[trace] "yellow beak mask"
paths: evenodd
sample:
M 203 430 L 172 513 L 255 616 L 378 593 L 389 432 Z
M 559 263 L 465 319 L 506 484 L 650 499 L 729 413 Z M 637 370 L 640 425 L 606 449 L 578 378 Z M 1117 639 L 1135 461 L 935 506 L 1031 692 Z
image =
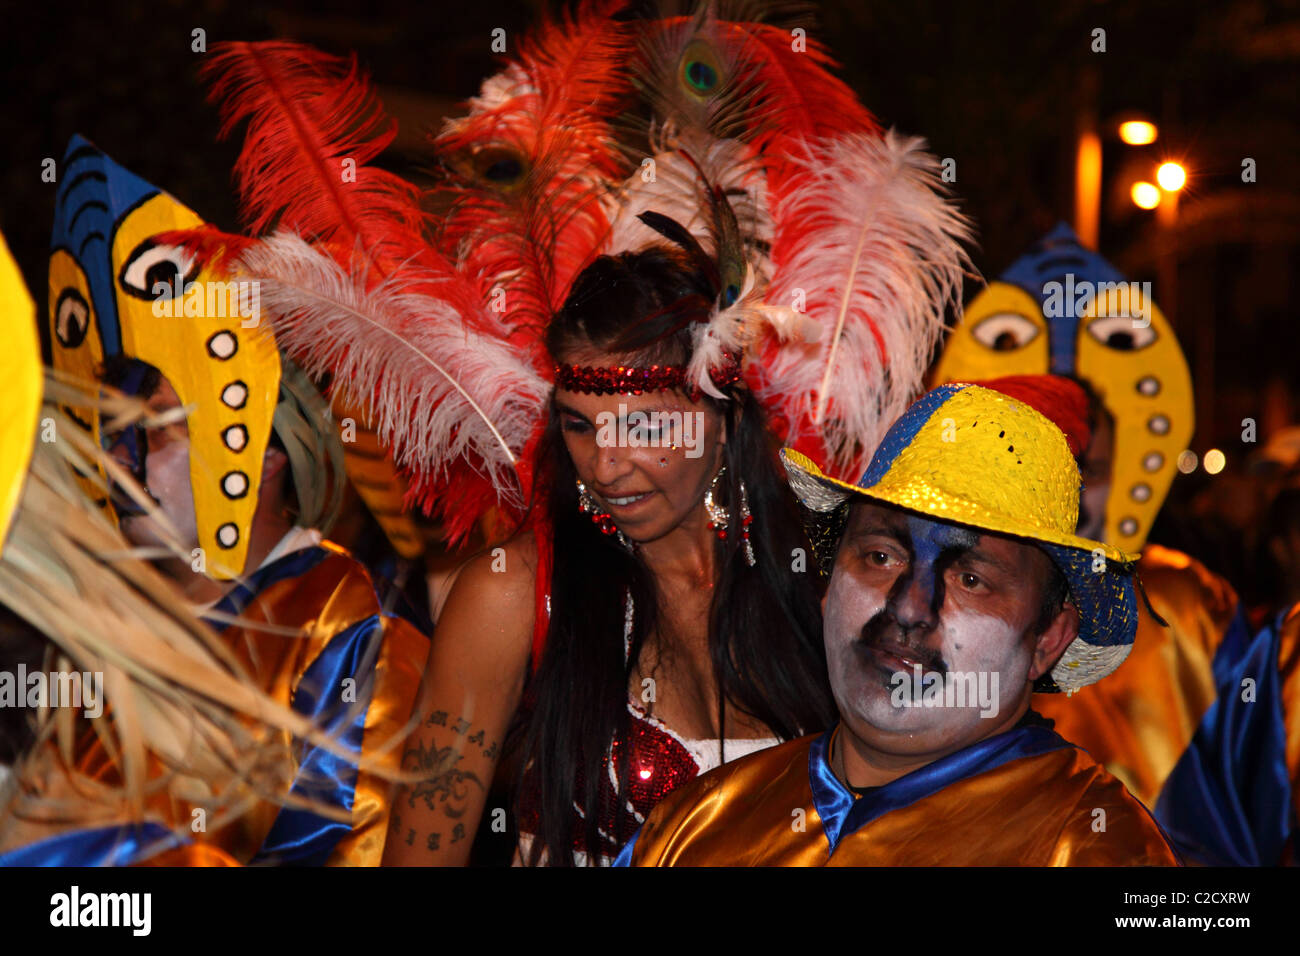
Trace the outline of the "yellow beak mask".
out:
M 1074 376 L 1091 384 L 1115 421 L 1111 490 L 1106 504 L 1105 541 L 1131 553 L 1139 551 L 1174 478 L 1177 457 L 1188 446 L 1194 427 L 1192 388 L 1187 363 L 1169 323 L 1151 299 L 1149 283 L 1128 282 L 1104 258 L 1082 247 L 1069 227 L 1061 223 L 967 305 L 962 323 L 952 331 L 934 372 L 934 385 L 991 379 L 1006 376 L 1050 373 Z
M 207 572 L 218 580 L 231 578 L 245 571 L 249 534 L 261 484 L 263 457 L 270 437 L 281 377 L 280 357 L 272 335 L 260 320 L 258 290 L 250 283 L 227 282 L 197 265 L 183 249 L 155 241 L 160 233 L 202 226 L 201 218 L 173 198 L 119 166 L 85 139 L 74 136 L 61 166 L 50 261 L 49 308 L 53 366 L 86 378 L 98 377 L 104 361 L 118 355 L 154 366 L 171 384 L 188 413 L 189 465 L 199 545 L 205 553 Z M 97 433 L 99 423 L 86 419 L 86 426 Z

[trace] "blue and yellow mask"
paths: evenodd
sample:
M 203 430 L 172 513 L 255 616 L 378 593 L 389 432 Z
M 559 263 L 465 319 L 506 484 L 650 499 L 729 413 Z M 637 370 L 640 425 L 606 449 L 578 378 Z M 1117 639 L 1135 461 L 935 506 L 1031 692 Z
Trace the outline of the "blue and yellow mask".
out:
M 1129 553 L 1139 551 L 1174 478 L 1177 457 L 1188 445 L 1194 426 L 1192 388 L 1187 363 L 1171 327 L 1142 284 L 1129 282 L 1104 258 L 1082 247 L 1069 227 L 1061 223 L 968 304 L 962 322 L 952 332 L 934 372 L 934 385 L 1046 373 L 1072 375 L 1090 383 L 1116 422 L 1111 491 L 1106 505 L 1105 540 Z
M 158 234 L 201 226 L 203 220 L 172 197 L 116 164 L 87 140 L 74 135 L 63 160 L 51 248 L 49 298 L 53 366 L 86 379 L 98 378 L 105 360 L 120 356 L 151 365 L 169 380 L 187 411 L 191 480 L 200 546 L 207 552 L 210 575 L 226 580 L 244 571 L 251 521 L 257 505 L 263 462 L 279 392 L 281 365 L 274 339 L 249 305 L 254 299 L 238 286 L 197 265 L 183 249 L 157 241 Z M 77 416 L 98 437 L 98 421 L 83 409 Z

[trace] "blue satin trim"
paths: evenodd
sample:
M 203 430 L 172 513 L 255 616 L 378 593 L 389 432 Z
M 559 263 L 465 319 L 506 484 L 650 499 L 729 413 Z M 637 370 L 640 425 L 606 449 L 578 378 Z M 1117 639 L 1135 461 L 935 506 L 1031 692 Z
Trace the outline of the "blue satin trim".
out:
M 242 613 L 258 594 L 279 581 L 306 573 L 327 557 L 330 552 L 321 547 L 309 547 L 291 553 L 243 578 L 213 607 L 214 611 L 235 615 Z M 219 629 L 225 629 L 225 623 L 211 622 Z
M 829 764 L 829 745 L 835 727 L 813 740 L 809 752 L 809 779 L 814 801 L 832 854 L 844 838 L 889 812 L 907 806 L 956 782 L 993 769 L 1009 761 L 1073 746 L 1054 732 L 1038 726 L 1028 726 L 993 736 L 938 760 L 858 798 L 838 780 Z
M 1191 743 L 1167 779 L 1156 804 L 1155 815 L 1185 856 L 1208 865 L 1235 866 L 1277 865 L 1297 825 L 1285 761 L 1286 735 L 1277 662 L 1282 616 L 1252 638 L 1240 609 L 1212 660 L 1217 696 L 1201 721 Z M 1255 700 L 1242 701 L 1242 681 L 1247 678 L 1255 680 Z
M 147 822 L 137 825 L 114 826 L 70 832 L 36 842 L 0 855 L 0 867 L 101 867 L 130 865 L 182 844 L 183 839 L 161 825 Z
M 355 755 L 361 755 L 365 721 L 374 686 L 374 669 L 383 638 L 382 617 L 373 615 L 352 624 L 332 638 L 301 675 L 291 701 L 292 710 L 312 720 Z M 280 810 L 267 837 L 250 864 L 323 866 L 338 842 L 351 832 L 351 824 L 327 819 L 307 809 L 287 807 Z M 352 812 L 357 778 L 357 764 L 317 746 L 304 744 L 291 794 L 313 801 Z M 305 574 L 331 553 L 316 546 L 294 552 L 252 574 L 217 605 L 218 610 L 234 614 L 241 613 L 257 594 L 279 581 Z M 355 681 L 355 701 L 342 700 L 343 680 L 350 678 Z
M 365 719 L 373 691 L 375 661 L 383 639 L 382 619 L 375 615 L 353 624 L 333 638 L 302 675 L 291 702 L 293 710 L 309 718 L 359 758 L 363 742 Z M 323 866 L 336 844 L 351 831 L 351 823 L 328 820 L 306 809 L 286 807 L 279 811 L 271 830 L 252 863 L 261 864 Z M 305 745 L 291 794 L 352 812 L 357 778 L 356 763 L 315 745 Z M 343 680 L 350 678 L 355 681 L 355 701 L 342 700 Z
M 632 857 L 637 840 L 641 833 L 642 828 L 638 828 L 637 832 L 633 836 L 631 840 L 627 843 L 619 853 L 612 865 L 614 867 L 631 867 L 632 863 Z

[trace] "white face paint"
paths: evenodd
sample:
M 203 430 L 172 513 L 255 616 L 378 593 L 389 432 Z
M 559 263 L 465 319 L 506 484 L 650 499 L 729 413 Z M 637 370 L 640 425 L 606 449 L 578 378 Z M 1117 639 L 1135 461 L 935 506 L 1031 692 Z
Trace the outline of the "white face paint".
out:
M 869 504 L 856 505 L 838 553 L 825 604 L 824 634 L 833 694 L 847 730 L 876 751 L 900 754 L 947 753 L 1000 731 L 1031 693 L 1036 639 L 1028 634 L 1037 620 L 1048 568 L 1046 555 L 1033 546 Z M 960 680 L 962 693 L 922 706 L 899 706 L 897 673 L 907 674 L 909 688 L 917 667 L 937 682 L 940 694 Z M 949 706 L 955 698 L 966 706 Z
M 187 551 L 198 546 L 197 523 L 190 476 L 189 443 L 188 438 L 173 440 L 160 449 L 150 451 L 146 458 L 146 471 L 149 491 L 154 497 L 179 534 L 181 547 Z M 153 518 L 143 516 L 126 518 L 122 523 L 123 532 L 132 543 L 143 546 L 160 546 L 168 540 Z
M 190 475 L 190 442 L 185 421 L 150 430 L 145 465 L 147 487 L 178 534 L 180 546 L 187 552 L 198 546 L 197 522 Z M 145 516 L 127 517 L 122 522 L 122 530 L 128 540 L 139 546 L 152 547 L 164 545 L 169 539 L 153 518 Z M 164 377 L 147 403 L 152 411 L 162 413 L 180 407 L 180 400 L 169 382 Z

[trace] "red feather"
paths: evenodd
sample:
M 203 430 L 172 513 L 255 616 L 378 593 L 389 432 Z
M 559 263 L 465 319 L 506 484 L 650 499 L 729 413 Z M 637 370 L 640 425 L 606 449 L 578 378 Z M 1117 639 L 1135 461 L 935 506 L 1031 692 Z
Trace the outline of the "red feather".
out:
M 420 256 L 427 244 L 425 219 L 416 187 L 392 173 L 366 165 L 386 148 L 396 134 L 395 122 L 385 115 L 373 89 L 353 59 L 331 56 L 299 43 L 276 42 L 216 44 L 201 72 L 210 83 L 209 100 L 219 103 L 223 138 L 245 119 L 249 124 L 233 176 L 247 230 L 259 235 L 274 227 L 291 228 L 307 239 L 331 244 L 348 256 L 357 249 L 369 258 L 379 281 L 403 260 Z
M 519 340 L 538 340 L 542 329 L 562 303 L 576 275 L 594 258 L 609 227 L 601 202 L 608 189 L 627 172 L 627 164 L 609 130 L 608 116 L 615 115 L 631 91 L 624 67 L 631 40 L 626 25 L 608 17 L 617 4 L 602 0 L 583 5 L 571 18 L 545 21 L 521 46 L 517 57 L 501 72 L 486 82 L 467 117 L 451 122 L 434 142 L 449 169 L 449 189 L 455 193 L 455 203 L 443 226 L 441 242 L 473 274 L 504 294 L 506 315 Z
M 487 290 L 471 276 L 459 272 L 434 248 L 416 187 L 392 173 L 367 165 L 389 145 L 397 130 L 353 58 L 333 57 L 297 43 L 222 43 L 204 69 L 212 99 L 220 103 L 223 137 L 242 121 L 249 123 L 234 175 L 244 221 L 255 234 L 275 227 L 292 229 L 326 253 L 362 282 L 362 292 L 400 273 L 404 290 L 424 292 L 449 304 L 468 330 L 501 338 L 505 331 L 484 308 Z M 461 459 L 441 470 L 430 470 L 413 461 L 400 467 L 412 486 L 410 496 L 443 520 L 454 542 L 467 537 L 478 517 L 498 501 L 500 490 L 481 462 Z M 308 367 L 324 371 L 318 356 L 329 355 L 328 368 L 346 381 L 353 356 L 339 341 L 314 343 L 310 334 L 289 339 L 289 353 Z M 233 237 L 196 231 L 186 238 L 186 246 L 200 253 L 247 250 Z M 357 394 L 377 409 L 388 375 L 380 375 Z M 416 410 L 416 398 L 403 397 Z
M 755 133 L 753 141 L 761 154 L 769 155 L 769 185 L 773 203 L 778 203 L 797 167 L 790 165 L 789 156 L 802 154 L 805 141 L 852 132 L 881 133 L 880 126 L 873 115 L 846 84 L 831 72 L 838 64 L 824 47 L 815 40 L 805 38 L 806 48 L 800 52 L 793 50 L 790 32 L 770 25 L 749 23 L 733 25 L 745 34 L 751 50 L 756 44 L 764 53 L 752 58 L 758 93 L 755 98 Z

